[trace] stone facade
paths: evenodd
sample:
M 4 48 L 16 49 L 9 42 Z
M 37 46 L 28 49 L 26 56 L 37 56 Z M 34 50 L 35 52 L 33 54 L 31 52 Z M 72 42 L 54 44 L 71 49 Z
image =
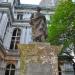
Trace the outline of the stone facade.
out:
M 19 50 L 15 48 L 16 46 L 17 48 L 16 44 L 15 46 L 16 42 L 15 40 L 14 46 L 15 44 L 14 50 L 11 45 L 11 49 L 10 46 L 11 44 L 12 46 L 14 36 L 13 35 L 15 31 L 16 28 L 17 31 L 20 31 L 20 34 L 19 38 L 18 37 L 17 35 L 17 38 L 18 39 L 20 40 L 19 41 L 17 40 L 17 42 L 20 44 L 30 44 L 32 41 L 32 29 L 29 23 L 30 17 L 32 13 L 36 12 L 36 7 L 38 6 L 42 8 L 42 9 L 41 13 L 44 14 L 47 20 L 47 23 L 49 23 L 50 19 L 50 15 L 51 17 L 54 13 L 54 8 L 50 5 L 51 7 L 40 6 L 43 5 L 47 4 L 46 5 L 48 4 L 43 1 L 45 1 L 46 0 L 42 0 L 43 2 L 43 4 L 41 4 L 42 2 L 39 4 L 41 5 L 33 5 L 25 4 L 20 4 L 20 0 L 0 0 L 0 75 L 7 75 L 11 75 L 10 73 L 8 74 L 7 73 L 8 68 L 11 73 L 12 67 L 13 65 L 15 72 L 13 71 L 14 74 L 13 75 L 19 75 L 20 66 L 20 62 L 19 59 L 20 61 L 19 55 L 20 57 Z M 68 75 L 64 73 L 63 73 L 63 75 Z M 55 1 L 53 0 L 51 1 L 53 2 Z M 48 2 L 50 0 L 46 1 Z M 7 67 L 10 66 L 10 68 Z M 56 3 L 52 3 L 54 4 Z M 53 59 L 55 59 L 54 57 Z M 17 33 L 18 34 L 19 32 Z M 57 57 L 56 58 L 57 60 Z M 65 68 L 64 69 L 65 71 Z
M 51 46 L 50 44 L 47 43 L 32 43 L 32 44 L 23 44 L 23 45 L 20 45 L 18 46 L 20 51 L 20 71 L 21 71 L 21 75 L 25 75 L 26 72 L 26 75 L 29 75 L 30 74 L 31 75 L 33 74 L 34 75 L 34 71 L 33 70 L 30 70 L 31 67 L 32 66 L 35 67 L 35 71 L 36 72 L 35 75 L 37 75 L 37 72 L 38 72 L 38 75 L 41 75 L 39 74 L 41 72 L 43 74 L 43 72 L 42 71 L 39 71 L 39 69 L 41 70 L 41 68 L 43 64 L 43 67 L 44 67 L 44 65 L 46 65 L 44 69 L 46 68 L 48 70 L 46 75 L 58 75 L 58 58 L 57 55 L 60 51 L 61 50 L 62 46 Z M 28 67 L 27 66 L 28 64 L 31 64 L 31 66 L 29 66 L 29 69 L 30 71 L 27 70 Z M 37 69 L 37 66 L 41 66 L 40 68 Z M 50 65 L 50 67 L 47 66 L 47 65 Z M 27 72 L 30 72 L 29 74 Z M 32 73 L 32 74 L 30 74 L 30 73 Z M 48 70 L 48 69 L 50 69 Z M 36 66 L 36 67 L 35 66 Z M 34 69 L 34 68 L 33 68 Z M 49 71 L 50 70 L 50 71 Z M 46 72 L 46 71 L 45 71 Z
M 47 20 L 47 24 L 48 23 L 50 19 L 49 18 L 50 13 L 51 15 L 55 12 L 50 8 L 41 7 L 40 5 L 35 5 L 23 4 L 25 5 L 21 4 L 20 5 L 20 0 L 0 0 L 0 75 L 11 75 L 10 73 L 12 72 L 13 74 L 14 75 L 19 75 L 20 73 L 19 74 L 20 70 L 19 72 L 20 67 L 20 63 L 19 59 L 20 61 L 19 54 L 20 56 L 19 51 L 17 47 L 17 43 L 23 44 L 27 44 L 32 42 L 32 29 L 29 23 L 30 18 L 31 14 L 35 12 L 37 6 L 40 6 L 42 9 L 41 13 L 42 13 L 46 16 Z M 16 35 L 15 37 L 16 41 L 14 43 L 14 36 L 16 34 L 19 34 L 19 37 L 18 35 L 16 39 Z M 12 71 L 12 66 L 13 67 L 15 68 L 13 69 L 14 71 Z M 9 70 L 9 72 L 6 71 Z M 15 31 L 15 34 L 14 33 Z

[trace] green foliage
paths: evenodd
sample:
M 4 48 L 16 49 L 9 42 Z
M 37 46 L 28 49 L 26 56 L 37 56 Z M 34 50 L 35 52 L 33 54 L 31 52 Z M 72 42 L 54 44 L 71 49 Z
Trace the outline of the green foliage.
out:
M 50 23 L 48 27 L 48 42 L 49 42 L 54 45 L 58 45 L 63 44 L 64 45 L 63 49 L 64 48 L 68 47 L 71 43 L 75 44 L 75 4 L 73 4 L 71 0 L 67 0 L 65 1 L 61 1 L 58 5 L 55 10 L 55 14 L 54 14 Z M 60 40 L 61 37 L 63 40 Z
M 55 13 L 52 19 L 51 23 L 48 27 L 48 35 L 49 33 L 48 37 L 48 41 L 52 41 L 51 42 L 54 40 L 54 41 L 58 39 L 59 38 L 61 34 L 66 33 L 64 32 L 68 31 L 70 25 L 71 28 L 73 22 L 74 25 L 75 21 L 75 15 L 73 16 L 72 16 L 75 11 L 75 5 L 70 1 L 64 1 L 66 2 L 61 2 L 57 7 L 55 11 Z

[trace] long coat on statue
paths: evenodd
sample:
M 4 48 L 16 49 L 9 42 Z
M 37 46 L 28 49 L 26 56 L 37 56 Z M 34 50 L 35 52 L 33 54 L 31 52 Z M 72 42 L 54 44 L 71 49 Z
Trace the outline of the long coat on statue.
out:
M 47 34 L 47 28 L 46 19 L 44 15 L 40 13 L 37 12 L 31 15 L 30 25 L 32 25 L 32 31 L 33 37 L 33 41 L 41 42 L 45 41 Z

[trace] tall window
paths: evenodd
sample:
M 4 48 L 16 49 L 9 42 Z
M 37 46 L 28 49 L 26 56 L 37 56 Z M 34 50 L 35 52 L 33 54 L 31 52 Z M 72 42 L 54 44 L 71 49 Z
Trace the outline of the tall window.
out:
M 4 12 L 0 12 L 0 22 L 1 22 Z
M 7 24 L 4 35 L 3 40 L 4 40 L 7 30 L 10 25 L 10 22 L 8 20 Z
M 11 41 L 10 48 L 11 49 L 15 50 L 16 48 L 17 50 L 17 44 L 20 42 L 21 30 L 17 28 L 15 28 L 13 32 Z
M 5 75 L 15 75 L 15 65 L 12 64 L 8 64 L 6 67 Z

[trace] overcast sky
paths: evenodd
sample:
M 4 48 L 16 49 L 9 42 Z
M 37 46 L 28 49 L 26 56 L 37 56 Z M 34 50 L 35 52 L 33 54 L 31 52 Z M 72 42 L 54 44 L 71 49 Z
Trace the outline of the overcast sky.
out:
M 19 1 L 23 4 L 33 4 L 38 5 L 39 4 L 41 0 L 21 0 Z
M 71 0 L 74 2 L 75 2 L 75 0 Z

